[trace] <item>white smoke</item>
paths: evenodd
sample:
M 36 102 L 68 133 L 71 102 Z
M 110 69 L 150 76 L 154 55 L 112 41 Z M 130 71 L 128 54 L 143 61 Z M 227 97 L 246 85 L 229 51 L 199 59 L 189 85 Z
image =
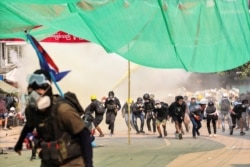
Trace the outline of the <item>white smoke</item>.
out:
M 128 61 L 115 54 L 109 54 L 101 47 L 91 43 L 69 44 L 40 43 L 59 67 L 60 71 L 71 70 L 71 71 L 63 80 L 58 83 L 63 92 L 70 91 L 75 92 L 84 106 L 88 105 L 90 102 L 90 97 L 93 93 L 100 99 L 108 94 L 108 91 L 114 89 L 115 95 L 120 99 L 122 103 L 127 99 L 128 93 L 128 80 L 127 76 L 128 70 Z M 131 96 L 134 100 L 138 97 L 142 97 L 144 93 L 154 94 L 156 99 L 162 99 L 170 94 L 181 94 L 182 92 L 180 88 L 184 87 L 188 78 L 191 73 L 185 71 L 180 69 L 157 69 L 140 66 L 135 70 L 131 70 L 131 83 L 130 88 Z M 23 47 L 23 55 L 20 61 L 21 66 L 18 69 L 18 78 L 17 78 L 19 85 L 23 92 L 25 92 L 27 86 L 26 79 L 27 75 L 39 68 L 38 59 L 34 50 L 31 45 L 28 44 Z M 55 93 L 58 93 L 55 86 L 53 89 Z M 135 64 L 131 63 L 132 68 Z

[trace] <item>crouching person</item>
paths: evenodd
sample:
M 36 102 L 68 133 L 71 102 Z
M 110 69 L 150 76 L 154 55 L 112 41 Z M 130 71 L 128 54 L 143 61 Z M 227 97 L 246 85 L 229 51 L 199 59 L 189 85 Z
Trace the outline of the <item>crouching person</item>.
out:
M 41 70 L 36 70 L 28 79 L 30 91 L 29 98 L 30 99 L 25 112 L 27 117 L 27 121 L 14 148 L 17 153 L 21 154 L 22 147 L 22 143 L 27 134 L 32 132 L 35 127 L 40 138 L 39 145 L 41 149 L 39 155 L 41 159 L 41 167 L 67 167 L 71 166 L 80 167 L 93 167 L 92 158 L 92 149 L 90 136 L 90 132 L 85 126 L 83 121 L 80 117 L 75 108 L 65 101 L 61 100 L 58 100 L 58 96 L 53 95 L 50 75 L 47 71 Z

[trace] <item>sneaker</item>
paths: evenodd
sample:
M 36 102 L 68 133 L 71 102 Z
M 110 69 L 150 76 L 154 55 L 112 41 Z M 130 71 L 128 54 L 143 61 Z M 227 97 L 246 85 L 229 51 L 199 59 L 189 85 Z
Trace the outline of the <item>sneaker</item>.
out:
M 245 135 L 245 132 L 241 131 L 240 134 L 241 135 Z
M 146 133 L 142 130 L 139 132 L 144 134 Z
M 156 138 L 162 138 L 162 135 L 160 135 Z
M 216 137 L 218 135 L 214 134 L 213 137 Z
M 180 133 L 179 135 L 179 139 L 182 139 L 182 134 Z
M 136 134 L 140 134 L 140 132 L 136 132 Z
M 209 137 L 212 137 L 212 134 L 209 134 Z
M 7 128 L 3 128 L 3 130 L 9 130 Z
M 36 156 L 31 156 L 30 161 L 34 160 L 35 158 L 36 160 Z
M 100 134 L 99 137 L 104 137 L 104 134 Z
M 196 136 L 193 136 L 193 139 L 196 139 Z
M 164 131 L 164 136 L 167 136 L 167 131 Z

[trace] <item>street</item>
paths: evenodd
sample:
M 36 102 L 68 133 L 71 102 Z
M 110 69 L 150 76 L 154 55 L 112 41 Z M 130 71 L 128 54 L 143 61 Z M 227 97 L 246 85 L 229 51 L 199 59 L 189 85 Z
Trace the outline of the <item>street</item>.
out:
M 127 167 L 131 166 L 140 167 L 142 166 L 147 167 L 177 167 L 182 166 L 189 167 L 198 166 L 207 167 L 205 166 L 214 167 L 250 167 L 250 136 L 248 131 L 245 136 L 239 136 L 239 130 L 236 130 L 233 136 L 230 136 L 228 132 L 221 132 L 221 129 L 218 129 L 217 137 L 208 137 L 205 121 L 203 121 L 203 126 L 201 129 L 201 136 L 197 137 L 197 139 L 193 139 L 190 132 L 183 135 L 183 140 L 175 139 L 174 132 L 174 125 L 169 122 L 167 124 L 168 137 L 162 138 L 157 138 L 158 134 L 141 134 L 137 135 L 133 129 L 130 134 L 130 141 L 129 143 L 128 133 L 126 129 L 125 121 L 118 114 L 116 122 L 115 133 L 111 138 L 107 127 L 103 121 L 101 125 L 106 137 L 99 137 L 97 133 L 95 141 L 97 146 L 93 150 L 94 154 L 93 159 L 95 167 Z M 11 147 L 4 151 L 8 154 L 1 154 L 0 157 L 1 165 L 10 167 L 23 166 L 30 167 L 39 166 L 41 160 L 37 159 L 32 161 L 29 160 L 32 151 L 23 149 L 21 157 L 19 156 L 11 149 L 14 145 L 18 137 L 18 134 L 14 135 L 6 136 L 5 137 L 1 136 L 0 141 L 0 147 Z

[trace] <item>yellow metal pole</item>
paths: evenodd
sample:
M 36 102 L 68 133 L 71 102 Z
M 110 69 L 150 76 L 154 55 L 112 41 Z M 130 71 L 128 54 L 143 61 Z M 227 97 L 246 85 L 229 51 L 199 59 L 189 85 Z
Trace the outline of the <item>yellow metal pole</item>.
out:
M 128 101 L 127 99 L 128 107 L 128 144 L 130 144 L 130 128 L 131 130 L 130 123 L 130 114 L 131 116 L 130 112 L 131 114 L 130 108 L 131 104 L 130 99 L 130 61 L 128 61 Z

